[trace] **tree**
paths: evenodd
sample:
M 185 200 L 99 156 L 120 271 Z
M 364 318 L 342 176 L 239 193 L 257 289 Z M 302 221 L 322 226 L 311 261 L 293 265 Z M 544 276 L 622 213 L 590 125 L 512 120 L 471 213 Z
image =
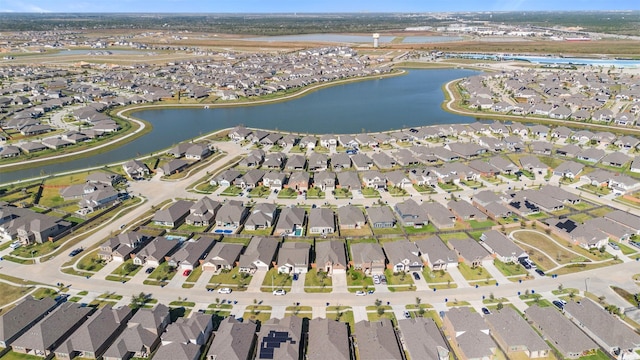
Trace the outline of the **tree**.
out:
M 381 307 L 378 307 L 377 309 L 377 313 L 380 317 L 381 316 L 385 313 L 385 309 Z
M 416 305 L 420 305 L 421 302 L 421 298 L 420 297 L 416 297 Z M 637 297 L 637 294 L 636 295 Z
M 144 292 L 141 292 L 137 295 L 132 296 L 131 302 L 130 303 L 130 307 L 134 310 L 144 307 L 145 304 L 149 301 L 149 297 L 148 295 L 143 293 Z
M 504 307 L 503 303 L 501 302 L 500 301 L 497 305 L 497 310 L 502 310 Z
M 382 303 L 383 302 L 379 299 L 376 299 L 374 303 L 376 307 L 380 307 Z
M 559 284 L 557 288 L 559 292 L 562 292 L 563 290 L 563 284 Z

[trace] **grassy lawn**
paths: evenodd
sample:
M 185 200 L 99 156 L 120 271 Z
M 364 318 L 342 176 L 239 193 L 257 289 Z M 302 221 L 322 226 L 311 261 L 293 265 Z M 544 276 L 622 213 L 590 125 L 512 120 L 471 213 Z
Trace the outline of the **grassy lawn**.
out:
M 353 328 L 355 322 L 353 312 L 350 307 L 342 306 L 328 306 L 326 312 L 326 318 L 328 319 L 335 320 L 343 322 L 350 324 L 351 328 Z
M 409 273 L 394 273 L 391 269 L 387 269 L 383 272 L 386 276 L 388 286 L 401 285 L 413 285 L 414 283 L 412 275 Z
M 426 282 L 430 284 L 439 283 L 446 283 L 445 288 L 453 288 L 457 287 L 451 276 L 448 272 L 440 270 L 435 271 L 431 271 L 428 267 L 425 267 L 422 273 L 424 278 Z
M 27 246 L 23 246 L 19 248 L 12 251 L 11 254 L 13 256 L 28 258 L 36 257 L 51 253 L 57 249 L 61 245 L 61 241 L 55 242 L 46 241 L 41 244 L 35 244 Z
M 432 233 L 438 231 L 434 225 L 430 223 L 426 226 L 418 227 L 418 228 L 411 226 L 402 228 L 404 229 L 404 230 L 408 235 L 417 234 Z
M 235 286 L 237 290 L 238 289 L 245 289 L 248 284 L 250 283 L 252 276 L 248 274 L 244 273 L 239 273 L 239 267 L 235 267 L 231 270 L 222 270 L 219 274 L 211 276 L 209 283 L 211 285 L 220 284 L 220 287 L 224 287 L 227 285 Z
M 319 276 L 317 269 L 311 269 L 305 276 L 305 282 L 304 284 L 305 288 L 305 292 L 313 293 L 322 292 L 320 293 L 332 292 L 332 281 L 331 277 L 327 276 L 325 272 L 320 272 Z
M 277 268 L 271 268 L 267 273 L 264 279 L 261 289 L 262 292 L 271 292 L 275 289 L 283 289 L 287 291 L 290 291 L 292 283 L 292 277 L 287 274 L 282 274 L 278 273 Z
M 5 283 L 0 283 L 0 306 L 3 306 L 20 298 L 33 289 L 34 288 L 23 287 L 25 288 L 13 286 Z
M 222 196 L 238 196 L 242 191 L 242 189 L 236 186 L 232 185 L 225 189 L 219 194 Z
M 450 233 L 440 234 L 439 236 L 444 242 L 448 242 L 448 240 L 455 239 L 465 239 L 469 237 L 466 233 L 462 232 L 458 232 L 460 233 Z
M 505 263 L 497 259 L 495 259 L 493 263 L 505 276 L 509 276 L 524 275 L 528 273 L 521 264 L 509 263 Z
M 248 197 L 253 198 L 266 198 L 270 195 L 271 191 L 272 190 L 268 187 L 264 186 L 260 186 L 254 188 L 249 192 Z
M 574 221 L 578 223 L 583 223 L 588 220 L 592 218 L 591 216 L 586 213 L 580 213 L 578 214 L 570 215 L 569 218 Z
M 610 189 L 606 187 L 596 186 L 589 184 L 585 184 L 581 186 L 577 189 L 583 190 L 597 195 L 607 195 L 611 193 L 611 189 Z
M 555 274 L 561 275 L 600 268 L 604 267 L 619 264 L 623 262 L 620 260 L 612 260 L 606 262 L 594 264 L 570 264 L 563 267 L 552 272 Z
M 259 306 L 251 305 L 246 307 L 248 308 L 243 315 L 244 320 L 248 320 L 264 322 L 270 319 L 271 315 L 271 306 Z
M 207 181 L 205 181 L 195 186 L 195 190 L 199 192 L 207 194 L 211 194 L 217 190 L 219 186 L 217 185 L 212 185 Z
M 107 263 L 103 260 L 99 259 L 97 255 L 100 249 L 97 249 L 83 256 L 80 253 L 81 258 L 76 265 L 77 268 L 83 270 L 87 271 L 96 272 L 103 268 Z
M 206 226 L 198 226 L 190 225 L 185 222 L 176 229 L 178 231 L 190 233 L 195 232 L 203 232 L 206 228 Z
M 637 252 L 637 250 L 626 245 L 625 244 L 613 241 L 609 241 L 618 245 L 621 251 L 624 255 L 628 255 L 633 254 Z
M 363 187 L 361 191 L 364 197 L 367 198 L 379 198 L 381 197 L 379 192 L 378 191 L 378 190 L 366 187 Z
M 344 188 L 336 188 L 333 193 L 334 197 L 338 199 L 342 198 L 346 198 L 350 199 L 354 197 L 353 196 L 351 192 L 348 189 Z
M 40 360 L 44 358 L 42 357 L 31 355 L 18 353 L 11 351 L 0 358 L 3 360 Z
M 473 220 L 468 221 L 468 222 L 472 229 L 482 228 L 491 227 L 495 225 L 495 222 L 491 221 L 492 220 L 481 221 L 481 222 Z
M 543 270 L 552 268 L 557 265 L 552 261 L 550 257 L 529 246 L 525 244 L 517 244 L 525 250 L 526 250 L 530 257 L 530 259 L 535 260 L 535 265 Z
M 195 282 L 198 280 L 202 273 L 202 266 L 198 266 L 190 273 L 186 280 L 186 282 Z
M 461 191 L 462 189 L 458 186 L 456 184 L 442 183 L 438 183 L 437 187 L 438 186 L 439 187 L 443 190 L 449 192 Z
M 395 324 L 396 320 L 394 313 L 391 311 L 386 311 L 381 315 L 380 315 L 376 312 L 367 312 L 368 320 L 372 322 L 377 321 L 378 321 L 383 318 L 385 318 L 390 319 L 393 323 L 394 321 Z M 382 308 L 388 308 L 384 306 L 383 306 Z
M 349 269 L 347 273 L 347 285 L 350 292 L 355 292 L 369 287 L 373 287 L 373 280 L 370 276 L 366 276 L 362 271 L 353 269 Z
M 524 231 L 519 231 L 514 233 L 513 236 L 515 239 L 539 249 L 546 255 L 554 258 L 559 264 L 566 264 L 571 262 L 578 258 L 579 256 L 558 245 L 551 240 L 544 234 L 537 231 L 529 230 Z M 533 255 L 529 252 L 530 257 L 537 263 L 539 262 L 537 254 L 540 252 L 536 251 Z
M 374 234 L 377 235 L 396 234 L 400 235 L 404 234 L 402 230 L 399 226 L 395 225 L 394 227 L 390 228 L 372 228 Z
M 422 195 L 429 194 L 433 194 L 437 192 L 431 186 L 427 185 L 421 185 L 413 184 L 414 189 L 420 193 Z
M 151 280 L 162 282 L 170 281 L 176 274 L 177 272 L 176 268 L 170 267 L 167 262 L 163 262 L 147 277 Z M 148 282 L 145 280 L 145 284 Z
M 468 187 L 475 189 L 477 188 L 481 188 L 484 186 L 482 182 L 478 181 L 474 181 L 472 180 L 470 181 L 461 181 L 461 183 Z
M 471 281 L 486 280 L 487 278 L 491 279 L 492 278 L 488 271 L 487 271 L 482 267 L 470 268 L 466 263 L 460 263 L 458 266 L 459 270 L 466 280 Z
M 368 236 L 372 235 L 372 232 L 370 228 L 366 225 L 363 228 L 359 229 L 341 229 L 339 230 L 340 236 L 344 237 L 355 236 L 353 237 L 360 236 Z
M 390 187 L 388 190 L 391 196 L 398 197 L 408 196 L 408 195 L 407 191 L 401 188 L 395 187 Z
M 596 350 L 598 351 L 594 354 L 580 357 L 580 360 L 607 360 L 611 358 L 600 350 Z
M 279 191 L 279 192 L 277 196 L 278 199 L 293 199 L 297 198 L 298 194 L 296 191 L 290 188 L 286 188 Z
M 259 236 L 267 236 L 271 235 L 273 231 L 273 227 L 267 227 L 269 228 L 254 230 L 249 230 L 243 229 L 241 233 L 241 234 L 245 234 Z
M 310 199 L 324 199 L 325 197 L 325 193 L 318 188 L 314 187 L 311 187 L 307 192 L 307 198 Z
M 115 269 L 115 270 L 110 274 L 114 276 L 119 277 L 123 280 L 130 277 L 134 276 L 142 267 L 134 264 L 132 259 L 128 259 Z

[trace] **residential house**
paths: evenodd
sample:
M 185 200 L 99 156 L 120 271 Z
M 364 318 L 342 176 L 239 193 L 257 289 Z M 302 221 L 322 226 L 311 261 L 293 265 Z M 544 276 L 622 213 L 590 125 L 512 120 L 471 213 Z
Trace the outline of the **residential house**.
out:
M 308 230 L 309 234 L 318 234 L 325 235 L 332 234 L 336 231 L 335 220 L 335 215 L 331 209 L 327 208 L 311 208 L 309 215 Z
M 459 156 L 465 159 L 469 159 L 474 158 L 486 152 L 488 150 L 477 144 L 466 142 L 452 142 L 445 145 L 445 148 L 455 153 Z
M 386 169 L 390 169 L 394 167 L 396 165 L 396 161 L 384 152 L 377 152 L 373 154 L 372 154 L 371 158 L 372 160 L 374 165 L 379 169 L 385 170 Z
M 130 258 L 130 254 L 135 252 L 149 240 L 151 239 L 142 233 L 134 232 L 124 232 L 126 233 L 121 233 L 101 244 L 98 254 L 99 258 L 106 261 L 110 261 L 112 260 L 122 262 Z
M 304 229 L 306 222 L 306 213 L 305 209 L 297 207 L 288 207 L 281 210 L 276 226 L 273 233 L 274 236 L 299 236 L 303 235 Z
M 303 319 L 297 316 L 288 316 L 282 319 L 272 318 L 262 323 L 258 334 L 256 359 L 300 360 L 304 351 L 302 346 L 303 342 Z
M 303 274 L 308 272 L 310 261 L 309 262 L 311 245 L 309 243 L 303 242 L 284 242 L 282 245 L 278 254 L 277 262 L 278 272 L 288 274 Z
M 548 166 L 541 162 L 538 157 L 530 155 L 528 156 L 523 156 L 520 160 L 520 164 L 523 169 L 526 170 L 535 175 L 546 175 L 546 173 Z
M 395 331 L 392 322 L 387 318 L 381 318 L 380 321 L 372 322 L 363 320 L 356 323 L 354 331 L 360 360 L 404 359 L 404 357 L 401 351 Z
M 295 190 L 299 192 L 306 191 L 309 189 L 309 179 L 310 181 L 309 173 L 301 171 L 298 171 L 290 173 L 288 184 L 286 187 Z
M 449 240 L 449 244 L 456 252 L 460 260 L 473 268 L 486 265 L 492 263 L 492 258 L 487 250 L 474 240 L 470 238 L 465 238 L 463 239 L 453 239 Z
M 460 200 L 456 201 L 452 200 L 447 203 L 447 207 L 452 214 L 459 220 L 464 221 L 473 221 L 482 222 L 487 220 L 487 215 L 474 206 L 468 202 L 464 200 Z
M 182 171 L 187 168 L 190 164 L 186 161 L 181 159 L 173 159 L 161 166 L 158 170 L 163 176 L 168 176 Z
M 363 172 L 361 175 L 363 184 L 365 187 L 372 188 L 378 190 L 387 188 L 387 183 L 386 178 L 381 172 L 373 170 Z
M 341 188 L 350 191 L 361 191 L 362 185 L 358 176 L 356 172 L 352 171 L 346 171 L 337 173 L 338 184 L 337 188 Z
M 222 270 L 232 270 L 236 264 L 244 247 L 242 244 L 217 242 L 213 247 L 206 260 L 202 264 L 203 271 L 212 271 L 216 272 Z
M 349 265 L 347 261 L 345 246 L 344 242 L 340 240 L 332 240 L 328 241 L 317 241 L 315 247 L 315 267 L 318 271 L 322 271 L 330 276 L 335 272 L 344 273 Z
M 173 228 L 177 228 L 185 221 L 186 217 L 190 214 L 190 209 L 195 204 L 191 201 L 182 200 L 178 200 L 170 205 L 170 206 L 164 209 L 157 211 L 152 219 L 152 220 L 156 225 L 168 227 Z
M 607 244 L 609 239 L 608 235 L 593 225 L 585 224 L 579 224 L 568 218 L 563 219 L 553 219 L 547 220 L 551 229 L 556 234 L 564 238 L 573 244 L 578 245 L 586 249 L 598 249 Z
M 281 191 L 286 181 L 286 174 L 279 171 L 270 171 L 265 173 L 262 179 L 263 186 L 267 187 L 272 190 L 276 190 Z
M 239 268 L 239 272 L 252 274 L 259 270 L 260 271 L 268 271 L 272 264 L 279 242 L 273 238 L 253 237 L 244 252 L 240 257 L 238 266 Z
M 174 322 L 168 325 L 165 332 L 161 336 L 161 341 L 162 345 L 167 345 L 171 343 L 191 344 L 201 346 L 206 344 L 213 330 L 213 326 L 212 315 L 196 312 L 191 314 L 188 318 L 179 318 Z
M 433 236 L 426 239 L 414 241 L 428 267 L 433 271 L 446 271 L 449 266 L 458 267 L 458 257 L 455 251 L 447 247 L 440 237 L 436 236 Z
M 53 241 L 71 227 L 72 223 L 57 217 L 38 213 L 32 210 L 16 207 L 0 201 L 0 239 L 9 240 L 16 240 L 25 245 L 37 243 L 43 243 L 46 241 Z
M 47 297 L 37 300 L 31 296 L 27 296 L 23 300 L 19 302 L 12 308 L 6 311 L 0 316 L 0 347 L 7 348 L 11 346 L 13 341 L 20 337 L 34 325 L 40 321 L 60 303 L 56 302 L 53 298 Z
M 631 157 L 621 152 L 614 152 L 606 155 L 601 159 L 601 163 L 604 165 L 616 167 L 622 167 L 626 164 L 631 160 Z
M 309 171 L 317 172 L 324 171 L 328 169 L 328 156 L 322 153 L 312 152 L 309 156 L 308 163 L 308 167 Z M 296 168 L 291 170 L 297 170 Z M 304 169 L 299 169 L 302 170 Z
M 123 169 L 126 174 L 133 180 L 140 180 L 150 175 L 150 171 L 146 164 L 140 161 L 136 160 L 131 160 L 123 163 Z
M 427 215 L 428 218 L 433 225 L 439 229 L 449 229 L 455 227 L 456 216 L 447 209 L 448 208 L 437 202 L 424 202 L 421 206 Z
M 507 159 L 500 156 L 495 156 L 489 159 L 488 163 L 496 169 L 501 173 L 511 175 L 518 171 L 518 167 L 514 163 Z
M 266 229 L 273 226 L 277 208 L 275 204 L 267 203 L 257 203 L 251 210 L 244 224 L 244 229 L 251 231 Z
M 260 149 L 255 149 L 250 152 L 238 163 L 238 166 L 250 168 L 254 168 L 259 166 L 264 163 L 265 158 L 265 154 L 264 150 Z
M 72 359 L 78 357 L 93 359 L 99 359 L 109 346 L 126 326 L 127 323 L 133 315 L 132 309 L 125 305 L 117 309 L 113 309 L 111 305 L 108 304 L 97 310 L 65 341 L 55 350 L 55 356 L 59 359 Z
M 354 243 L 350 245 L 351 251 L 351 258 L 353 263 L 352 265 L 356 270 L 360 270 L 369 275 L 376 274 L 382 274 L 386 267 L 386 258 L 381 246 L 376 243 Z
M 183 272 L 186 270 L 193 270 L 200 265 L 202 259 L 204 259 L 216 242 L 215 239 L 207 237 L 202 237 L 197 240 L 192 240 L 186 241 L 180 249 L 167 258 L 168 265 L 174 268 L 178 268 Z
M 325 171 L 314 174 L 314 186 L 322 191 L 327 192 L 331 192 L 335 190 L 336 186 L 336 177 L 335 173 L 328 171 Z
M 419 205 L 412 199 L 408 199 L 404 201 L 397 203 L 394 208 L 398 214 L 399 218 L 404 226 L 409 226 L 417 228 L 428 225 L 429 221 L 429 218 L 424 208 Z
M 154 267 L 158 266 L 165 261 L 165 258 L 175 249 L 181 244 L 177 241 L 168 239 L 163 236 L 159 236 L 147 243 L 147 245 L 137 252 L 132 254 L 134 264 L 141 266 L 146 264 Z
M 14 352 L 45 357 L 53 357 L 53 351 L 59 346 L 76 330 L 85 322 L 93 310 L 92 308 L 82 307 L 79 304 L 68 302 L 62 304 L 56 308 L 12 342 L 11 347 Z
M 385 206 L 380 206 L 378 207 L 369 207 L 366 211 L 369 221 L 370 226 L 374 228 L 390 228 L 395 227 L 396 219 L 389 207 Z
M 208 145 L 209 144 L 198 143 L 196 144 L 191 144 L 186 150 L 184 155 L 186 159 L 200 161 L 212 153 Z
M 103 360 L 115 360 L 128 359 L 132 357 L 143 358 L 149 357 L 157 348 L 160 344 L 160 336 L 170 322 L 170 317 L 169 308 L 163 304 L 159 304 L 153 309 L 139 309 L 127 324 L 127 327 L 111 345 L 103 355 Z
M 188 225 L 197 226 L 209 226 L 215 223 L 215 218 L 216 212 L 220 209 L 221 205 L 218 201 L 213 200 L 206 196 L 204 196 L 190 207 L 189 213 L 185 219 L 185 221 Z
M 385 174 L 386 179 L 389 185 L 398 188 L 407 188 L 412 186 L 412 182 L 410 178 L 406 175 L 404 171 L 396 170 L 397 171 L 392 171 Z
M 622 225 L 632 230 L 632 234 L 640 235 L 640 217 L 632 214 L 625 211 L 619 210 L 615 210 L 605 214 L 604 217 L 614 222 Z
M 546 358 L 550 356 L 551 350 L 550 346 L 535 332 L 518 312 L 512 308 L 508 306 L 493 312 L 485 317 L 486 322 L 489 326 L 491 336 L 503 350 L 507 356 L 523 353 L 528 356 L 529 359 Z
M 609 239 L 622 242 L 629 240 L 634 233 L 631 229 L 625 226 L 615 222 L 607 218 L 601 217 L 597 217 L 599 218 L 594 218 L 584 221 L 584 225 L 585 225 L 589 228 L 595 228 L 608 235 Z
M 421 359 L 444 360 L 450 359 L 450 353 L 449 348 L 434 320 L 430 318 L 422 317 L 418 317 L 410 319 L 399 319 L 397 323 L 400 331 L 401 344 L 403 344 L 406 351 L 411 359 Z
M 582 164 L 576 162 L 570 161 L 565 161 L 556 167 L 553 171 L 553 175 L 555 175 L 571 179 L 577 178 L 582 171 L 584 167 Z
M 506 236 L 497 230 L 490 230 L 485 232 L 480 236 L 481 244 L 489 253 L 494 255 L 499 260 L 504 263 L 517 263 L 520 258 L 528 258 L 526 251 L 521 248 L 512 241 Z
M 455 307 L 446 312 L 443 321 L 442 330 L 449 340 L 454 351 L 460 359 L 493 359 L 497 351 L 497 346 L 491 338 L 489 327 L 485 322 L 481 315 L 473 311 L 468 307 Z
M 238 229 L 248 215 L 248 211 L 246 207 L 239 201 L 226 201 L 220 208 L 217 212 L 215 217 L 216 223 L 216 227 L 231 229 Z
M 338 142 L 337 136 L 336 136 L 332 134 L 326 134 L 320 137 L 320 146 L 326 147 L 328 148 L 337 146 Z
M 173 360 L 177 359 L 188 360 L 199 360 L 201 353 L 201 346 L 190 343 L 171 342 L 166 345 L 162 344 L 158 347 L 153 356 L 153 360 Z
M 577 159 L 592 163 L 596 163 L 601 160 L 604 156 L 605 154 L 604 150 L 593 148 L 588 148 L 583 150 L 579 153 L 576 156 Z
M 306 162 L 307 164 L 306 158 L 302 155 L 297 154 L 293 154 L 287 159 L 285 167 L 287 170 L 294 171 L 304 171 L 306 167 Z
M 308 150 L 313 150 L 315 147 L 317 143 L 317 138 L 313 136 L 308 135 L 306 136 L 305 136 L 301 139 L 300 140 L 298 144 L 300 148 L 305 148 Z
M 634 330 L 594 302 L 588 298 L 583 298 L 580 302 L 570 301 L 565 305 L 564 310 L 567 317 L 592 339 L 611 355 L 621 358 L 634 357 L 640 346 L 640 336 Z
M 598 349 L 598 345 L 580 330 L 568 319 L 560 312 L 551 307 L 541 307 L 537 305 L 531 305 L 525 312 L 526 318 L 533 327 L 545 337 L 564 358 L 577 359 L 593 352 Z
M 330 159 L 331 166 L 332 166 L 334 170 L 338 171 L 352 167 L 351 166 L 351 159 L 348 154 L 344 153 L 333 153 L 335 154 L 331 154 Z
M 501 198 L 493 192 L 489 190 L 485 190 L 477 193 L 473 196 L 472 200 L 472 204 L 489 217 L 490 219 L 495 220 L 511 216 L 511 210 L 504 205 Z
M 363 228 L 366 223 L 366 219 L 361 209 L 353 205 L 345 205 L 338 208 L 338 214 L 339 226 L 341 230 L 354 229 L 359 229 Z
M 255 188 L 259 185 L 262 180 L 264 175 L 265 175 L 265 171 L 260 169 L 252 169 L 248 171 L 242 176 L 237 178 L 233 182 L 233 184 L 242 189 L 251 189 Z
M 306 360 L 323 360 L 327 359 L 338 360 L 349 360 L 353 358 L 351 352 L 348 326 L 346 323 L 324 318 L 317 318 L 308 321 L 308 341 L 306 355 Z
M 230 316 L 222 320 L 216 332 L 207 354 L 205 360 L 252 360 L 253 351 L 256 341 L 256 336 L 257 324 L 250 321 L 243 323 L 236 320 L 234 316 Z
M 234 169 L 228 169 L 213 178 L 209 183 L 214 186 L 219 185 L 217 186 L 227 187 L 231 185 L 235 180 L 242 175 L 240 172 Z
M 577 145 L 573 144 L 568 144 L 556 150 L 556 154 L 561 156 L 568 157 L 576 157 L 582 150 L 582 148 Z
M 384 243 L 383 248 L 389 263 L 388 268 L 392 269 L 394 273 L 401 272 L 405 272 L 422 271 L 423 267 L 423 263 L 419 256 L 420 254 L 419 250 L 415 243 L 407 240 L 399 240 L 395 241 Z
M 262 165 L 263 168 L 270 169 L 274 169 L 278 170 L 282 169 L 284 164 L 286 160 L 286 156 L 282 153 L 281 152 L 277 152 L 275 153 L 270 153 L 265 155 L 264 161 Z

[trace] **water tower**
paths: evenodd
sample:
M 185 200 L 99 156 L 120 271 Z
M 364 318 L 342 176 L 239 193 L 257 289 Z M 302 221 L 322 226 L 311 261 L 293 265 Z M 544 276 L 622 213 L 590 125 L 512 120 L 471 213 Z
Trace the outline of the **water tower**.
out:
M 374 33 L 373 36 L 373 46 L 374 48 L 378 48 L 379 46 L 379 39 L 380 35 L 378 33 Z

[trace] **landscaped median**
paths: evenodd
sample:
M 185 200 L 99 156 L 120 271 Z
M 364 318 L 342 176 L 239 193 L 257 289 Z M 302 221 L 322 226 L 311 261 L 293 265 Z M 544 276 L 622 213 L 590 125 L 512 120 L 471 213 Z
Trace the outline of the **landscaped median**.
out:
M 320 271 L 315 270 L 317 269 L 312 269 L 305 274 L 305 282 L 304 284 L 305 288 L 305 292 L 310 293 L 327 293 L 332 291 L 332 279 L 328 276 L 326 272 Z
M 291 290 L 292 282 L 292 276 L 288 274 L 278 273 L 278 268 L 271 268 L 266 274 L 260 291 L 265 292 L 271 292 L 277 289 L 282 289 L 288 292 Z
M 239 273 L 239 267 L 235 267 L 231 270 L 221 270 L 219 273 L 212 275 L 207 286 L 207 289 L 216 289 L 226 287 L 233 289 L 235 291 L 246 291 L 248 285 L 251 281 L 252 276 L 247 273 Z M 210 274 L 204 271 L 201 276 L 207 276 Z

